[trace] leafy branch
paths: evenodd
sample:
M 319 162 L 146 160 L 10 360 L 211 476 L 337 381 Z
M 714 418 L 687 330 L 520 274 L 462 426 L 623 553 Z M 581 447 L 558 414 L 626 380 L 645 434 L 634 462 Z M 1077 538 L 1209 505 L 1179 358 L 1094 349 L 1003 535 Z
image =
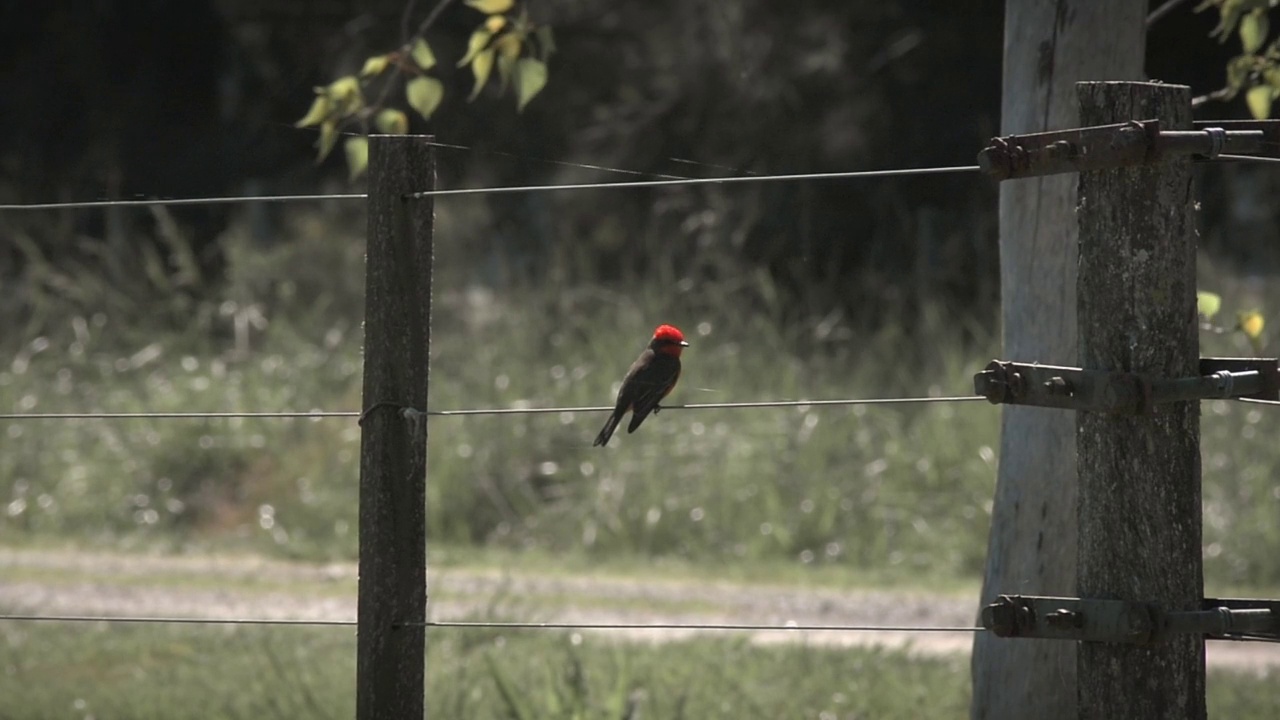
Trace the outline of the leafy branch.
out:
M 1198 12 L 1217 7 L 1219 14 L 1219 22 L 1209 35 L 1224 43 L 1234 33 L 1238 34 L 1242 47 L 1242 53 L 1229 61 L 1226 68 L 1226 84 L 1223 88 L 1194 99 L 1193 106 L 1212 100 L 1230 101 L 1243 91 L 1251 115 L 1257 119 L 1264 119 L 1270 116 L 1273 101 L 1280 95 L 1280 38 L 1267 43 L 1269 32 L 1269 10 L 1279 4 L 1280 0 L 1204 0 L 1194 9 Z
M 389 102 L 393 89 L 402 87 L 405 106 L 429 121 L 444 100 L 444 82 L 430 73 L 438 62 L 424 35 L 452 0 L 441 0 L 417 29 L 397 50 L 367 58 L 358 74 L 341 76 L 327 85 L 315 88 L 316 96 L 305 116 L 295 123 L 297 127 L 319 127 L 317 163 L 332 153 L 342 129 L 355 126 L 360 132 L 344 141 L 344 153 L 352 180 L 365 171 L 368 159 L 367 135 L 374 129 L 384 134 L 403 134 L 409 131 L 409 115 Z M 471 35 L 465 55 L 457 63 L 457 67 L 471 66 L 475 84 L 468 100 L 475 101 L 497 67 L 501 94 L 513 87 L 519 113 L 545 87 L 548 77 L 547 63 L 555 48 L 551 27 L 533 22 L 522 4 L 517 11 L 517 0 L 464 0 L 466 5 L 486 15 L 483 21 Z M 374 102 L 366 101 L 375 87 L 378 91 Z
M 1237 320 L 1233 327 L 1227 327 L 1214 324 L 1213 319 L 1221 309 L 1223 299 L 1215 293 L 1207 291 L 1197 291 L 1197 309 L 1200 329 L 1219 334 L 1239 331 L 1247 338 L 1256 353 L 1261 353 L 1264 342 L 1262 335 L 1265 325 L 1265 319 L 1262 313 L 1256 310 L 1238 311 Z

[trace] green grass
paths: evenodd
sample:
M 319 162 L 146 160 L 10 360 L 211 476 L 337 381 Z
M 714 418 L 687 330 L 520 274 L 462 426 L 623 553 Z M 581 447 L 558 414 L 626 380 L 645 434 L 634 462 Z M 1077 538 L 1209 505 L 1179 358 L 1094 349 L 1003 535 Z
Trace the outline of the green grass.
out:
M 733 638 L 706 638 L 663 644 L 615 642 L 595 634 L 448 630 L 431 633 L 428 644 L 428 713 L 435 718 L 625 718 L 629 707 L 647 718 L 967 718 L 968 664 L 964 658 L 924 659 L 898 651 L 753 644 Z M 350 628 L 270 628 L 0 623 L 0 696 L 5 698 L 4 716 L 18 720 L 52 717 L 145 718 L 348 718 L 354 716 L 355 638 Z M 1274 674 L 1256 675 L 1214 672 L 1207 683 L 1210 717 L 1241 719 L 1276 717 L 1280 703 Z
M 983 569 L 998 448 L 999 408 L 973 403 L 918 406 L 666 411 L 604 449 L 590 447 L 602 413 L 433 418 L 430 422 L 428 528 L 433 545 L 530 551 L 602 562 L 675 559 L 705 566 L 839 567 L 884 577 L 975 579 Z M 657 268 L 648 283 L 621 288 L 520 286 L 493 293 L 442 261 L 435 292 L 431 405 L 434 409 L 606 405 L 627 365 L 658 321 L 679 324 L 692 342 L 672 403 L 969 394 L 974 373 L 999 352 L 988 325 L 938 305 L 910 315 L 890 307 L 874 309 L 878 331 L 863 332 L 864 319 L 798 311 L 783 302 L 769 279 L 748 273 L 700 283 Z M 230 279 L 209 303 L 178 298 L 154 311 L 122 298 L 46 293 L 25 335 L 0 337 L 0 409 L 16 412 L 360 409 L 362 245 L 358 227 L 320 216 L 298 219 L 296 240 L 264 253 L 229 235 Z M 68 542 L 95 547 L 251 551 L 304 560 L 355 557 L 359 427 L 351 420 L 244 420 L 89 420 L 0 422 L 0 543 Z M 1205 569 L 1211 586 L 1249 587 L 1280 584 L 1280 546 L 1277 411 L 1236 403 L 1204 403 Z M 1249 353 L 1236 334 L 1206 335 L 1206 354 Z M 1233 306 L 1255 301 L 1224 278 L 1204 280 Z M 111 287 L 85 283 L 95 294 L 111 296 Z

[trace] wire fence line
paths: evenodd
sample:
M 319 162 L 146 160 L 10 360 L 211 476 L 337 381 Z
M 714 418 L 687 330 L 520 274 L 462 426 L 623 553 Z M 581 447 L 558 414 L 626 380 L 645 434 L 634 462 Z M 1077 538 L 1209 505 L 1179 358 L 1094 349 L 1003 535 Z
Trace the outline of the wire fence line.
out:
M 979 165 L 946 166 L 873 170 L 780 174 L 767 175 L 763 174 L 705 178 L 690 178 L 589 164 L 538 158 L 521 158 L 573 167 L 632 175 L 649 175 L 663 179 L 636 181 L 440 189 L 411 193 L 409 197 L 417 198 L 578 190 L 710 185 L 771 182 L 882 178 L 981 172 Z M 320 194 L 265 195 L 185 198 L 127 199 L 36 203 L 0 204 L 0 211 L 29 211 L 163 206 L 188 206 L 221 204 L 364 200 L 368 197 L 367 193 L 330 193 Z M 1280 157 L 1223 154 L 1216 158 L 1224 161 L 1280 162 Z M 444 143 L 430 143 L 445 148 L 471 149 Z
M 408 197 L 417 198 L 436 197 L 471 194 L 475 195 L 569 190 L 614 189 L 771 182 L 786 181 L 879 178 L 978 172 L 982 169 L 976 165 L 879 170 L 828 172 L 812 173 L 656 180 L 595 183 L 540 185 L 534 186 L 504 186 L 483 188 L 430 190 L 412 193 Z
M 415 198 L 460 195 L 479 195 L 566 190 L 615 189 L 664 186 L 722 184 L 757 182 L 823 180 L 896 177 L 967 172 L 976 172 L 980 170 L 977 165 L 963 166 L 768 175 L 753 175 L 711 178 L 675 178 L 643 181 L 464 188 L 427 191 L 410 194 Z M 223 197 L 107 200 L 22 204 L 0 204 L 0 211 L 53 210 L 159 206 L 206 205 L 217 204 L 360 200 L 367 199 L 367 193 L 337 193 L 333 194 L 234 196 Z
M 440 189 L 413 193 L 408 196 L 416 198 L 600 189 L 615 189 L 773 182 L 903 177 L 930 175 L 981 172 L 981 166 L 969 165 L 871 170 L 780 174 L 758 174 L 705 178 L 693 178 L 541 158 L 529 158 L 499 151 L 490 151 L 498 154 L 571 167 L 632 175 L 648 175 L 662 179 L 636 181 Z M 186 206 L 249 203 L 277 203 L 319 201 L 366 200 L 367 193 L 324 193 L 317 194 L 265 195 L 186 198 L 126 199 L 35 203 L 0 204 L 0 211 L 29 211 L 163 206 Z M 1280 157 L 1223 154 L 1216 160 L 1280 163 Z M 457 149 L 472 149 L 465 146 L 431 142 L 434 146 Z
M 359 418 L 363 413 L 359 411 L 256 411 L 86 412 L 20 413 L 0 413 L 0 421 L 168 419 L 298 419 Z M 761 409 L 765 408 L 899 405 L 988 401 L 985 396 L 975 395 L 869 398 L 698 403 L 661 406 L 661 410 Z M 480 408 L 449 410 L 428 410 L 425 415 L 443 417 L 555 414 L 562 413 L 597 413 L 614 411 L 614 406 L 596 406 Z M 1280 407 L 1280 401 L 1251 398 L 1232 398 L 1239 402 Z
M 823 625 L 791 623 L 777 624 L 734 623 L 553 622 L 519 621 L 466 621 L 431 620 L 420 622 L 401 623 L 393 627 L 422 627 L 456 629 L 601 630 L 708 631 L 741 632 L 833 632 L 952 633 L 984 632 L 985 628 L 973 626 L 913 626 L 891 625 Z M 252 618 L 217 618 L 77 615 L 0 614 L 0 621 L 92 623 L 273 626 L 314 627 L 356 627 L 359 623 L 354 619 L 330 620 Z
M 1267 405 L 1276 406 L 1280 406 L 1280 401 L 1255 398 L 1234 398 L 1239 401 L 1246 403 Z
M 215 411 L 211 412 L 191 411 L 187 412 L 77 412 L 55 413 L 0 413 L 0 421 L 59 420 L 177 419 L 283 419 L 358 418 L 363 414 L 359 411 Z M 837 399 L 827 400 L 801 400 L 701 403 L 661 406 L 660 410 L 753 409 L 799 407 L 919 404 L 985 401 L 985 396 L 960 396 Z M 616 408 L 608 406 L 483 408 L 451 410 L 428 410 L 425 415 L 442 417 L 461 416 L 512 415 L 610 412 Z

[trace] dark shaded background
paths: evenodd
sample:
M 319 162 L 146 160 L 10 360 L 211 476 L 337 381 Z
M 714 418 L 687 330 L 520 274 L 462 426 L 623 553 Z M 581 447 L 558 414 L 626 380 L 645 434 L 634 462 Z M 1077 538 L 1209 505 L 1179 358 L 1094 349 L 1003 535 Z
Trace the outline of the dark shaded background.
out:
M 768 0 L 616 2 L 529 0 L 530 13 L 553 26 L 559 47 L 547 89 L 519 116 L 511 98 L 489 93 L 469 104 L 470 72 L 452 68 L 480 14 L 457 2 L 429 32 L 449 94 L 435 119 L 412 128 L 474 150 L 442 152 L 441 187 L 623 179 L 531 160 L 557 159 L 677 175 L 805 172 L 969 164 L 987 139 L 998 132 L 1003 12 L 1002 2 Z M 398 44 L 404 3 L 399 0 L 303 2 L 296 0 L 109 0 L 39 3 L 9 1 L 0 5 L 0 199 L 8 202 L 309 192 L 346 187 L 340 153 L 317 169 L 313 162 L 314 133 L 291 127 L 310 102 L 313 87 L 358 68 L 364 57 Z M 506 256 L 508 272 L 538 278 L 554 263 L 565 282 L 642 279 L 659 270 L 709 279 L 764 269 L 789 293 L 788 302 L 798 313 L 836 305 L 860 317 L 883 318 L 883 311 L 937 298 L 986 314 L 997 300 L 996 186 L 974 174 L 922 178 L 816 182 L 494 197 L 475 252 Z M 1258 271 L 1275 266 L 1273 181 L 1256 168 L 1221 169 L 1205 187 L 1205 243 L 1208 250 Z M 1150 77 L 1189 84 L 1198 95 L 1221 86 L 1224 63 L 1239 47 L 1210 40 L 1215 13 L 1193 14 L 1189 3 L 1153 28 L 1148 45 Z M 127 237 L 129 242 L 151 242 L 153 217 L 143 210 L 109 215 L 95 211 L 0 218 L 0 233 L 23 231 L 51 262 L 86 253 L 85 240 Z M 205 284 L 215 285 L 225 266 L 217 239 L 238 207 L 174 208 L 195 249 Z M 12 276 L 30 262 L 30 251 L 3 241 L 0 273 Z M 1242 103 L 1204 107 L 1198 117 L 1245 116 Z M 410 21 L 415 26 L 432 6 L 424 0 Z

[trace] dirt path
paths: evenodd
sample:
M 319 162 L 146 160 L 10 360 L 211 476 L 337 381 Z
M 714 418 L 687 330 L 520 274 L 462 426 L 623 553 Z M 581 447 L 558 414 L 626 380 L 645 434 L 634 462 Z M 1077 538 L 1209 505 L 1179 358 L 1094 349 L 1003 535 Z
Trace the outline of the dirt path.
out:
M 789 625 L 863 625 L 929 627 L 965 627 L 974 623 L 975 601 L 962 597 L 908 592 L 869 590 L 792 589 L 767 585 L 559 575 L 447 568 L 429 575 L 432 619 L 516 619 L 553 622 Z M 253 558 L 143 556 L 0 549 L 0 611 L 14 614 L 335 620 L 355 618 L 355 564 L 310 565 Z M 927 655 L 968 654 L 972 641 L 972 632 L 925 633 L 788 631 L 750 631 L 753 642 L 801 642 L 824 645 L 896 647 Z M 1280 665 L 1280 644 L 1211 642 L 1207 651 L 1210 667 L 1262 672 Z M 659 643 L 685 637 L 700 631 L 639 629 L 609 632 L 611 636 Z

